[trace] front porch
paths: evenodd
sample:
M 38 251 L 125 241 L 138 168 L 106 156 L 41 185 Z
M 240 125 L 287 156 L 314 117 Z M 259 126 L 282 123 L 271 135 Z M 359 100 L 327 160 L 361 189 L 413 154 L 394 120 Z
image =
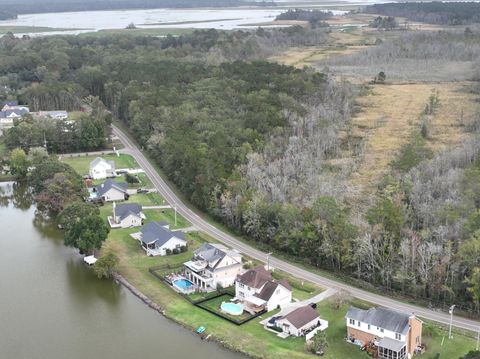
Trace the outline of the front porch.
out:
M 212 291 L 216 290 L 215 286 L 214 285 L 214 277 L 203 274 L 202 275 L 197 273 L 193 271 L 187 266 L 186 265 L 184 274 L 186 278 L 192 282 L 196 287 L 199 291 Z

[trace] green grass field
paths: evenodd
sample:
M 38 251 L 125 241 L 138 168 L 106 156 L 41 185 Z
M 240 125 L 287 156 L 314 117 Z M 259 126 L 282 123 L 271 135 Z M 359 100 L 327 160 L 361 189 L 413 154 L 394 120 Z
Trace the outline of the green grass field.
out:
M 94 160 L 97 157 L 101 157 L 107 160 L 113 160 L 117 169 L 124 168 L 138 168 L 138 165 L 134 159 L 129 155 L 121 154 L 118 156 L 114 154 L 103 154 L 105 155 L 93 156 L 77 156 L 73 157 L 65 156 L 61 156 L 61 161 L 66 163 L 70 165 L 75 171 L 81 175 L 85 175 L 89 173 L 89 168 L 90 162 Z
M 144 36 L 166 36 L 168 35 L 177 36 L 190 33 L 195 30 L 192 28 L 140 28 L 136 29 L 116 29 L 102 30 L 94 32 L 89 32 L 83 33 L 77 36 L 86 37 L 101 37 L 113 35 L 121 35 Z
M 39 33 L 44 32 L 65 31 L 80 30 L 80 29 L 58 28 L 45 27 L 29 26 L 0 26 L 0 34 L 5 34 L 9 32 L 16 33 Z

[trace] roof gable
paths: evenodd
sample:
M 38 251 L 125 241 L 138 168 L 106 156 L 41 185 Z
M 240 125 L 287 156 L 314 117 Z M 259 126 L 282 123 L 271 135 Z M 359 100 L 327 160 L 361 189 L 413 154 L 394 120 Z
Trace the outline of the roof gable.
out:
M 237 281 L 242 284 L 247 285 L 245 286 L 252 287 L 258 289 L 262 288 L 267 282 L 273 281 L 271 274 L 262 266 L 258 266 L 257 268 L 251 269 L 237 277 Z
M 280 319 L 285 319 L 298 329 L 302 328 L 302 327 L 316 319 L 320 319 L 318 312 L 309 305 L 305 305 L 307 306 L 300 307 L 294 310 L 282 318 Z
M 394 310 L 380 307 L 371 308 L 367 310 L 363 310 L 355 307 L 350 307 L 346 315 L 346 318 L 353 319 L 397 333 L 406 334 L 409 329 L 409 322 L 410 314 L 399 312 Z
M 126 219 L 129 215 L 133 215 L 141 218 L 141 214 L 142 208 L 139 204 L 133 203 L 129 204 L 120 204 L 115 206 L 115 216 L 116 216 L 121 220 Z
M 141 241 L 147 244 L 154 243 L 157 247 L 161 247 L 171 239 L 173 238 L 177 238 L 185 242 L 185 237 L 183 232 L 179 231 L 171 231 L 167 228 L 168 224 L 167 222 L 149 222 L 141 228 L 142 237 Z
M 110 190 L 112 189 L 125 193 L 127 193 L 128 184 L 125 182 L 118 182 L 114 181 L 111 179 L 107 179 L 105 182 L 100 185 L 96 187 L 97 192 L 100 197 L 102 196 Z

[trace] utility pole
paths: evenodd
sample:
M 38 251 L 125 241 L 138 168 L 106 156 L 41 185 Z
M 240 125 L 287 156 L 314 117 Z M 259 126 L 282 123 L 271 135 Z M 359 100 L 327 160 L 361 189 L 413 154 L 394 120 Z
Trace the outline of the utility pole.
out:
M 177 227 L 177 215 L 176 204 L 174 204 L 174 217 L 175 227 Z
M 270 271 L 270 263 L 269 265 L 270 261 L 270 257 L 272 254 L 272 252 L 270 252 L 266 254 L 267 256 L 267 271 Z
M 476 349 L 477 351 L 479 350 L 480 334 L 480 327 L 478 328 L 477 339 Z
M 452 305 L 449 309 L 450 318 L 449 333 L 449 339 L 453 339 L 452 334 L 452 330 L 453 316 L 453 312 L 456 305 Z

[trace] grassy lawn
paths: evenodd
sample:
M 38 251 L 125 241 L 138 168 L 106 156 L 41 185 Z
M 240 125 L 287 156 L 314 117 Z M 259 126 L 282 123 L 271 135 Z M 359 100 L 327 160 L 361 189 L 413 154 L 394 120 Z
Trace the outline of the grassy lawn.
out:
M 0 135 L 0 156 L 3 156 L 7 154 L 8 152 L 8 150 L 4 142 L 3 143 L 3 139 Z
M 149 193 L 145 194 L 136 194 L 130 195 L 128 202 L 133 203 L 138 203 L 142 205 L 143 206 L 151 206 L 168 205 L 168 203 L 162 198 L 160 194 L 156 193 Z
M 117 169 L 124 168 L 137 168 L 139 167 L 135 160 L 129 155 L 121 154 L 118 156 L 114 154 L 105 154 L 100 156 L 82 156 L 74 157 L 62 156 L 61 160 L 66 163 L 73 167 L 75 171 L 81 175 L 85 175 L 89 173 L 89 168 L 91 160 L 92 161 L 97 157 L 101 157 L 107 160 L 113 160 Z
M 165 221 L 169 223 L 172 229 L 181 228 L 185 228 L 191 226 L 191 225 L 187 220 L 177 213 L 177 224 L 175 227 L 174 214 L 174 209 L 147 209 L 143 211 L 148 221 Z

